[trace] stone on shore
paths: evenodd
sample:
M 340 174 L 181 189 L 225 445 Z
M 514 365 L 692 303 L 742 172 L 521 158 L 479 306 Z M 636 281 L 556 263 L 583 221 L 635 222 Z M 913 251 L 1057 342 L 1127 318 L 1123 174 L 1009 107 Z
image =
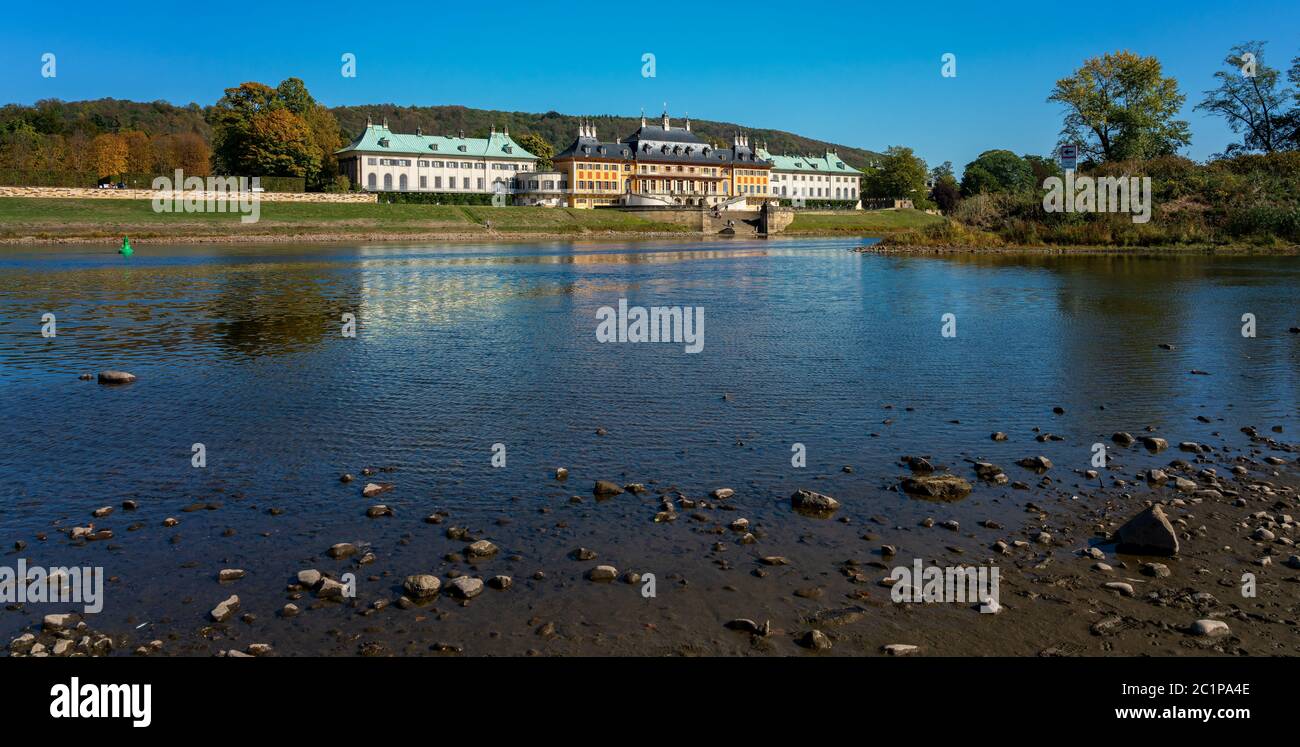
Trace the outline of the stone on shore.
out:
M 484 585 L 483 581 L 477 578 L 465 576 L 461 576 L 452 580 L 449 584 L 449 590 L 452 595 L 462 599 L 470 599 L 477 596 L 483 591 Z
M 593 495 L 597 498 L 608 498 L 616 496 L 625 492 L 622 487 L 613 482 L 609 481 L 600 480 L 595 482 L 593 489 Z
M 725 488 L 717 488 L 710 493 L 711 497 L 718 500 L 727 500 L 735 495 L 735 489 Z
M 233 595 L 218 604 L 210 611 L 210 615 L 213 620 L 217 622 L 223 622 L 230 618 L 239 607 L 240 601 L 238 595 Z
M 889 644 L 882 647 L 882 651 L 893 656 L 899 656 L 912 655 L 918 653 L 920 649 L 920 646 L 909 644 Z
M 469 545 L 465 548 L 465 554 L 472 559 L 479 559 L 491 557 L 497 554 L 499 550 L 494 544 L 487 540 L 479 540 Z
M 321 577 L 320 584 L 316 592 L 319 598 L 334 599 L 342 598 L 348 594 L 348 586 L 331 578 Z
M 1215 638 L 1225 636 L 1230 634 L 1230 627 L 1224 622 L 1219 620 L 1205 619 L 1195 621 L 1189 629 L 1192 634 L 1197 636 Z
M 298 571 L 297 578 L 298 583 L 304 587 L 310 589 L 314 588 L 322 579 L 322 574 L 318 571 L 313 569 Z
M 1144 447 L 1153 452 L 1159 452 L 1168 448 L 1168 443 L 1166 439 L 1150 436 L 1144 436 L 1141 440 Z
M 909 495 L 936 500 L 949 501 L 961 500 L 970 494 L 972 487 L 968 481 L 955 475 L 916 475 L 904 479 L 900 486 L 903 491 Z
M 828 637 L 820 630 L 813 629 L 805 633 L 800 639 L 799 643 L 804 647 L 815 650 L 827 650 L 832 647 L 832 643 Z
M 828 515 L 840 507 L 840 502 L 829 496 L 804 489 L 800 489 L 791 495 L 791 504 L 794 509 L 802 513 L 817 515 Z
M 619 574 L 615 567 L 607 565 L 600 565 L 595 567 L 588 572 L 588 579 L 592 581 L 602 582 L 615 580 Z
M 224 582 L 232 581 L 244 578 L 246 576 L 246 572 L 242 569 L 221 569 L 218 574 L 218 580 Z
M 78 616 L 73 613 L 64 613 L 60 614 L 48 614 L 43 617 L 43 631 L 48 632 L 57 633 L 65 630 L 73 626 L 78 621 Z
M 1027 469 L 1040 470 L 1047 470 L 1053 467 L 1051 460 L 1044 456 L 1027 457 L 1023 458 L 1017 461 L 1018 465 Z
M 417 574 L 406 577 L 403 587 L 406 592 L 412 599 L 421 600 L 433 597 L 439 593 L 441 586 L 440 578 L 430 574 Z
M 1158 505 L 1153 505 L 1132 518 L 1117 531 L 1115 535 L 1120 552 L 1165 556 L 1177 555 L 1179 548 L 1178 537 L 1163 509 Z
M 98 382 L 102 384 L 123 384 L 135 382 L 137 378 L 134 374 L 125 371 L 109 370 L 98 372 Z
M 337 559 L 341 559 L 349 557 L 353 555 L 357 552 L 356 546 L 350 543 L 337 543 L 329 548 L 327 554 L 332 558 Z
M 1127 432 L 1120 431 L 1115 433 L 1111 437 L 1112 441 L 1122 446 L 1131 446 L 1136 440 L 1133 435 Z

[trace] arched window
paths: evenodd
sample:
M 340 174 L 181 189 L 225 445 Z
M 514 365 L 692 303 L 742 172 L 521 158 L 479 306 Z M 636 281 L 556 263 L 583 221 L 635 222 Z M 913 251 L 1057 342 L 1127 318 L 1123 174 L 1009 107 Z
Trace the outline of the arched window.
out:
M 408 188 L 408 178 L 406 174 L 401 174 L 399 180 L 399 187 L 400 191 L 406 191 Z
M 377 186 L 377 177 L 375 173 L 372 172 L 368 174 L 367 181 L 367 185 L 369 190 L 375 190 Z
M 383 180 L 384 187 L 382 188 L 386 191 L 392 191 L 392 174 L 385 174 Z

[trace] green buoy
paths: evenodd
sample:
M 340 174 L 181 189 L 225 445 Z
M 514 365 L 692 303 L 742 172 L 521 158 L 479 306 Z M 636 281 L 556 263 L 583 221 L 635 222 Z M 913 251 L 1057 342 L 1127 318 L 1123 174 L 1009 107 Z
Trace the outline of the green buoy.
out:
M 129 237 L 124 236 L 121 248 L 118 252 L 124 256 L 130 256 L 133 254 L 133 250 L 131 246 L 129 241 Z

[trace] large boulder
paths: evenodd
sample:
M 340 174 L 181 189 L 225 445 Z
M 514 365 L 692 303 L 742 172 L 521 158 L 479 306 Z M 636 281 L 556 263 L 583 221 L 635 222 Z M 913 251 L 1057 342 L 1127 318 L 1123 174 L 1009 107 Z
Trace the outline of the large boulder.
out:
M 900 487 L 905 493 L 917 497 L 936 500 L 949 501 L 961 500 L 970 494 L 972 487 L 968 481 L 955 475 L 944 474 L 942 475 L 916 475 L 903 480 Z
M 1115 535 L 1119 551 L 1138 554 L 1168 556 L 1178 555 L 1179 547 L 1178 537 L 1167 516 L 1159 505 L 1153 505 L 1132 518 L 1117 531 Z

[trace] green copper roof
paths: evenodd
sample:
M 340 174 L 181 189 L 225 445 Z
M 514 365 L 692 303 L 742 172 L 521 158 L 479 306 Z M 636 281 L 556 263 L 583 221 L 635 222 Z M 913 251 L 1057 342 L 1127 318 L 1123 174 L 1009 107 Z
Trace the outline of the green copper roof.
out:
M 781 171 L 815 173 L 860 174 L 861 172 L 849 166 L 833 151 L 828 151 L 821 157 L 778 155 L 771 154 L 765 149 L 760 148 L 756 152 L 759 157 L 773 162 L 773 171 Z
M 494 132 L 487 138 L 466 138 L 419 134 L 394 133 L 386 125 L 368 125 L 365 131 L 352 142 L 335 153 L 340 154 L 351 152 L 386 153 L 408 155 L 456 157 L 460 156 L 497 158 L 519 160 L 537 160 L 537 156 L 528 152 L 504 132 Z

